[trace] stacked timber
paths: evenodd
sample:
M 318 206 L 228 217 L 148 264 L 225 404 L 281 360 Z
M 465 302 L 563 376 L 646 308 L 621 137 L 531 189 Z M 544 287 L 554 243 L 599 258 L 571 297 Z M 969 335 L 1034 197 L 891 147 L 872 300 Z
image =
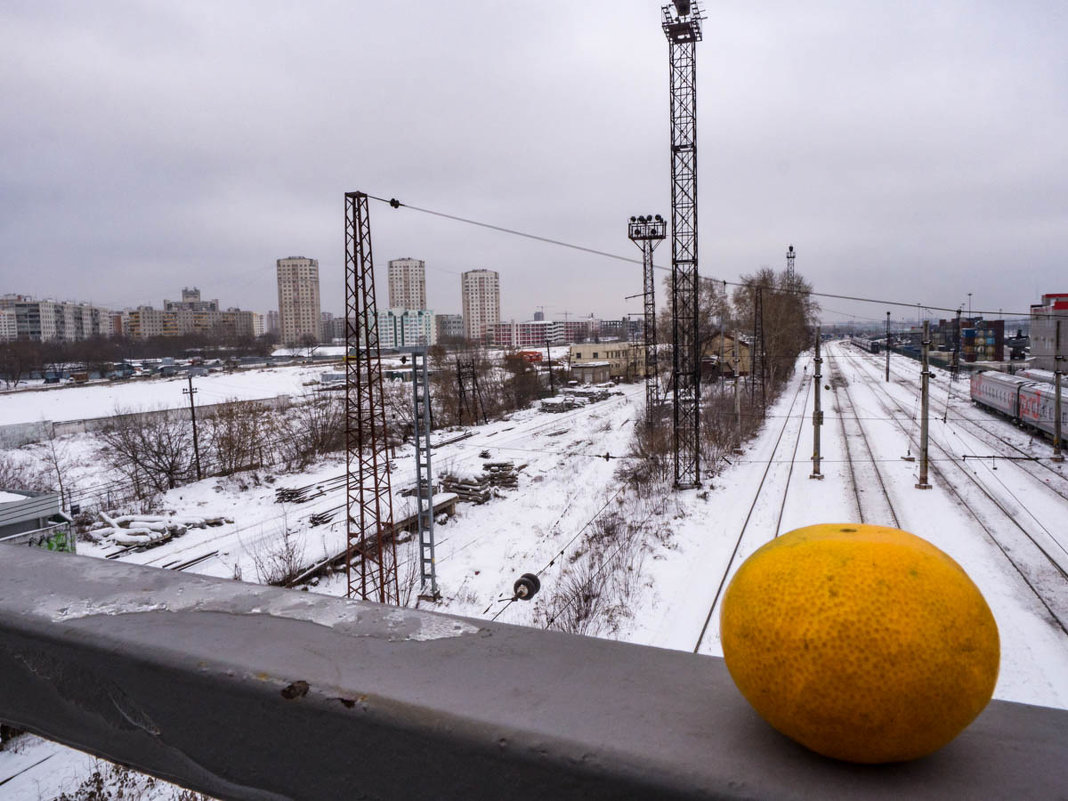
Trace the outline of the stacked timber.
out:
M 517 488 L 518 484 L 518 477 L 515 465 L 511 462 L 486 462 L 483 467 L 489 479 L 490 484 L 496 487 Z
M 490 500 L 492 493 L 490 479 L 487 474 L 477 478 L 463 478 L 447 475 L 442 477 L 441 482 L 443 491 L 455 493 L 463 501 L 477 504 L 481 504 Z

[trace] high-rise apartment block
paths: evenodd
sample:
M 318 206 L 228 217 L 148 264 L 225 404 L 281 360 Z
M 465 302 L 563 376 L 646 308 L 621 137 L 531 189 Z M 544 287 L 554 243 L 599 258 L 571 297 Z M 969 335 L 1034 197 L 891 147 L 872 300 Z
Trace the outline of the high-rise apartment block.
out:
M 485 269 L 478 269 L 462 273 L 461 280 L 462 309 L 465 337 L 472 341 L 484 341 L 489 327 L 500 321 L 500 299 L 499 276 L 497 272 Z
M 389 260 L 388 282 L 389 296 L 389 307 L 418 310 L 427 308 L 425 273 L 425 264 L 422 260 L 407 258 Z
M 301 257 L 289 257 L 277 260 L 277 275 L 279 310 L 279 338 L 282 345 L 297 345 L 310 338 L 317 343 L 320 338 L 321 311 L 318 260 Z
M 3 321 L 0 325 L 0 336 L 6 339 L 18 339 L 36 341 L 78 341 L 110 334 L 110 312 L 89 304 L 46 300 L 40 301 L 27 296 L 11 294 L 0 297 L 0 311 L 4 312 Z

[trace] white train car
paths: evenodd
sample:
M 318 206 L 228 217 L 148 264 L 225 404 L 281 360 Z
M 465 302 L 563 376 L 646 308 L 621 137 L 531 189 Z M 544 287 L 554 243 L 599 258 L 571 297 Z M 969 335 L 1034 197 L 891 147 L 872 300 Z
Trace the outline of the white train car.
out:
M 982 371 L 971 374 L 971 398 L 975 403 L 1006 415 L 1014 420 L 1018 419 L 1019 397 L 1020 388 L 1034 383 L 1019 377 L 992 371 Z
M 1055 432 L 1056 406 L 1055 400 L 1056 389 L 1053 385 L 993 371 L 973 372 L 971 379 L 971 399 L 978 405 L 1003 414 L 1019 424 L 1036 429 L 1052 436 Z M 1061 421 L 1062 435 L 1068 434 L 1068 399 L 1062 398 Z
M 1017 376 L 1033 381 L 1040 382 L 1052 385 L 1055 383 L 1055 374 L 1053 371 L 1029 368 L 1016 373 Z M 1061 387 L 1068 387 L 1068 376 L 1062 374 L 1061 379 Z
M 1056 408 L 1056 388 L 1052 384 L 1032 383 L 1021 387 L 1019 394 L 1019 420 L 1022 424 L 1035 428 L 1052 436 L 1055 432 Z M 1068 434 L 1068 402 L 1062 388 L 1061 428 L 1062 436 Z

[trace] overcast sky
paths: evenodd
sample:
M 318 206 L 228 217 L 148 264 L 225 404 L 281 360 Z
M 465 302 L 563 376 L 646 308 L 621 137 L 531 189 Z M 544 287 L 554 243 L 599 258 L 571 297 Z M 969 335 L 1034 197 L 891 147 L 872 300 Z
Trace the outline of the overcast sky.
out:
M 261 311 L 277 308 L 275 259 L 296 254 L 319 259 L 324 311 L 343 312 L 343 193 L 352 189 L 630 256 L 641 255 L 625 236 L 630 214 L 670 212 L 667 43 L 660 28 L 660 3 L 646 0 L 441 0 L 312 2 L 147 2 L 6 0 L 0 7 L 0 290 L 121 306 L 158 305 L 192 284 L 223 304 Z M 764 265 L 782 268 L 788 243 L 797 247 L 796 267 L 819 291 L 952 307 L 972 301 L 974 309 L 1025 311 L 1043 292 L 1068 291 L 1068 4 L 1061 0 L 829 0 L 742 2 L 709 2 L 698 59 L 700 273 L 729 281 Z M 382 305 L 386 260 L 409 255 L 427 262 L 428 302 L 438 312 L 459 312 L 459 272 L 483 266 L 501 272 L 502 318 L 528 319 L 543 304 L 548 316 L 640 313 L 641 268 L 374 203 L 370 213 Z M 824 299 L 825 318 L 883 319 L 888 306 Z M 656 261 L 670 263 L 670 243 L 663 243 Z

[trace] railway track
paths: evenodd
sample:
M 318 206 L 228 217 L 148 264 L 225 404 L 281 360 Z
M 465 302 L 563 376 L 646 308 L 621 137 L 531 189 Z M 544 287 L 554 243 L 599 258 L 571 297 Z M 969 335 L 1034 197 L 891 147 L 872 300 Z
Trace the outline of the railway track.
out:
M 987 427 L 991 421 L 1008 420 L 984 411 L 971 405 L 969 386 L 966 380 L 958 383 L 961 389 L 959 400 L 981 416 L 971 417 L 964 412 L 953 416 L 943 415 L 943 422 L 957 424 L 967 427 L 972 434 L 990 446 L 1007 448 L 1011 453 L 997 454 L 1013 465 L 1035 477 L 1064 500 L 1068 502 L 1068 474 L 1063 463 L 1055 463 L 1029 452 L 995 430 Z M 952 398 L 954 385 L 948 381 L 932 384 L 932 407 L 939 406 L 945 408 Z M 891 374 L 900 384 L 911 386 L 917 382 L 916 374 L 905 372 L 897 359 L 891 359 Z M 882 362 L 874 364 L 878 357 L 859 352 L 849 355 L 850 361 L 881 369 Z M 1056 486 L 1046 482 L 1056 478 Z M 1041 434 L 1035 434 L 1039 439 L 1043 438 Z M 940 383 L 946 384 L 945 389 Z
M 829 358 L 827 362 L 831 373 L 830 382 L 840 425 L 859 522 L 881 525 L 890 525 L 900 529 L 900 523 L 884 479 L 849 389 L 849 383 L 834 358 Z M 853 459 L 851 442 L 862 442 L 866 457 L 865 464 L 870 463 L 871 471 L 864 470 L 865 476 L 873 476 L 879 489 L 879 494 L 866 491 L 874 486 L 870 480 L 858 481 L 858 466 Z M 846 414 L 838 395 L 840 388 L 852 413 Z
M 942 423 L 948 427 L 963 424 L 962 428 L 967 428 L 966 435 L 995 450 L 1002 448 L 1001 452 L 993 453 L 995 464 L 990 466 L 980 455 L 971 455 L 973 465 L 982 465 L 989 470 L 991 480 L 995 482 L 1012 498 L 1011 502 L 1001 501 L 1007 506 L 1014 502 L 1023 510 L 1046 535 L 1050 541 L 1053 550 L 1063 554 L 1065 561 L 1058 559 L 1060 568 L 1068 568 L 1068 533 L 1064 532 L 1060 523 L 1060 508 L 1068 499 L 1068 480 L 1061 471 L 1061 467 L 1037 459 L 1007 438 L 983 425 L 1001 421 L 996 416 L 979 420 L 962 415 L 951 417 L 944 415 Z M 1044 523 L 1034 511 L 1034 500 L 1025 504 L 1001 477 L 994 475 L 997 460 L 1019 470 L 1031 480 L 1028 486 L 1029 492 L 1037 487 L 1041 493 L 1047 494 L 1049 502 L 1058 508 L 1053 520 Z M 871 361 L 856 364 L 871 379 Z M 961 403 L 971 404 L 970 393 L 961 396 Z M 1059 486 L 1049 482 L 1052 476 L 1057 477 Z M 968 451 L 962 438 L 961 447 Z M 1005 447 L 1011 450 L 1007 455 L 1004 451 Z M 962 462 L 967 462 L 967 458 L 960 456 Z
M 798 399 L 808 397 L 804 391 L 811 383 L 811 376 L 805 375 L 799 383 L 783 422 L 741 528 L 735 540 L 696 643 L 692 649 L 693 653 L 699 653 L 710 627 L 715 612 L 732 571 L 736 566 L 737 558 L 755 512 L 762 501 L 766 502 L 766 496 L 762 497 L 761 493 L 773 468 L 782 466 L 774 457 L 779 453 L 788 429 L 794 424 L 797 429 L 793 443 L 785 487 L 781 499 L 778 499 L 777 522 L 774 537 L 778 537 L 787 498 L 789 494 L 789 485 L 798 446 L 804 426 L 804 411 L 805 403 L 803 399 L 801 412 L 795 417 L 794 412 Z
M 1046 610 L 1052 622 L 1068 636 L 1068 569 L 1051 551 L 1048 542 L 1045 546 L 1017 518 L 1013 511 L 960 462 L 950 449 L 935 437 L 929 435 L 929 444 L 946 458 L 932 460 L 929 466 L 931 472 L 940 482 L 940 486 L 956 498 L 960 505 L 972 518 Z M 966 497 L 955 478 L 964 477 L 964 486 L 974 487 L 996 517 L 1001 517 L 1019 532 L 1012 543 L 1005 544 L 986 513 L 976 509 L 976 499 Z M 918 439 L 894 412 L 905 413 L 904 406 L 890 394 L 876 392 L 875 396 L 890 418 L 919 449 Z M 1015 558 L 1014 554 L 1022 555 L 1030 551 L 1031 559 Z M 953 477 L 943 465 L 951 465 L 955 471 Z M 865 371 L 870 380 L 872 373 Z

